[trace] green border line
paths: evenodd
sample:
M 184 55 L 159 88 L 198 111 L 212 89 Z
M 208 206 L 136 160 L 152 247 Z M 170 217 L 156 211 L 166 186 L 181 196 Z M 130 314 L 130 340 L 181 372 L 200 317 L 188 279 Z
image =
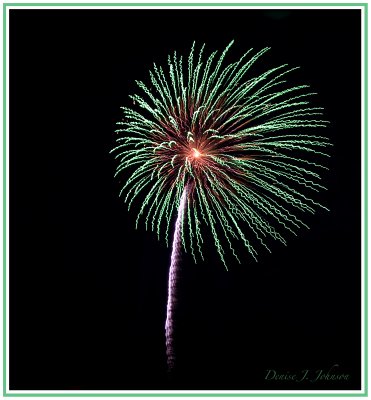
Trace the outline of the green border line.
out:
M 368 396 L 364 393 L 330 393 L 328 394 L 320 392 L 316 393 L 271 393 L 273 394 L 265 393 L 198 393 L 176 393 L 172 392 L 156 393 L 147 393 L 143 392 L 135 393 L 111 393 L 107 392 L 97 393 L 82 393 L 74 392 L 72 393 L 65 393 L 61 394 L 55 393 L 40 393 L 25 394 L 21 393 L 13 394 L 4 394 L 4 397 L 363 397 Z
M 3 397 L 10 397 L 368 397 L 368 268 L 368 139 L 368 18 L 368 3 L 3 3 Z M 7 30 L 6 19 L 7 7 L 26 7 L 32 7 L 126 7 L 164 7 L 168 6 L 177 7 L 222 7 L 227 6 L 234 7 L 238 6 L 281 7 L 286 7 L 290 6 L 297 7 L 362 7 L 364 14 L 364 82 L 365 87 L 364 94 L 364 166 L 364 216 L 365 220 L 364 227 L 364 299 L 365 303 L 364 312 L 364 349 L 365 353 L 364 362 L 364 392 L 358 393 L 332 393 L 321 392 L 301 393 L 296 392 L 290 393 L 227 393 L 204 393 L 200 392 L 188 393 L 161 392 L 157 393 L 138 392 L 134 393 L 112 393 L 108 392 L 96 393 L 81 393 L 77 392 L 63 393 L 51 393 L 46 391 L 41 393 L 7 393 L 6 389 L 7 377 L 6 369 L 7 365 L 6 350 L 7 329 L 6 324 L 6 301 L 7 297 L 6 286 L 6 259 L 7 255 L 6 240 L 6 211 L 7 207 L 6 198 L 6 166 L 7 162 L 6 155 L 6 126 L 7 120 L 6 95 L 6 79 L 7 75 L 6 66 L 6 34 Z
M 67 7 L 76 6 L 106 6 L 110 7 L 115 6 L 127 6 L 125 7 L 134 6 L 142 7 L 154 6 L 158 7 L 165 6 L 189 6 L 193 7 L 206 6 L 210 6 L 214 7 L 221 6 L 260 6 L 264 7 L 277 6 L 281 7 L 294 6 L 316 6 L 320 7 L 325 6 L 350 6 L 355 7 L 359 6 L 367 8 L 367 3 L 4 3 L 4 6 L 36 6 L 34 7 L 43 6 L 69 6 Z
M 364 298 L 365 305 L 364 310 L 364 322 L 365 326 L 364 333 L 365 337 L 364 344 L 365 359 L 364 360 L 364 371 L 365 393 L 368 396 L 368 320 L 368 8 L 366 4 L 364 12 L 364 84 L 365 88 L 364 97 L 364 191 L 364 217 L 365 221 L 364 230 Z
M 6 153 L 6 116 L 7 118 L 6 109 L 6 36 L 6 5 L 3 3 L 3 394 L 6 395 L 6 367 L 7 363 L 6 354 L 6 336 L 7 332 L 6 325 L 6 300 L 7 296 L 6 287 L 6 221 Z

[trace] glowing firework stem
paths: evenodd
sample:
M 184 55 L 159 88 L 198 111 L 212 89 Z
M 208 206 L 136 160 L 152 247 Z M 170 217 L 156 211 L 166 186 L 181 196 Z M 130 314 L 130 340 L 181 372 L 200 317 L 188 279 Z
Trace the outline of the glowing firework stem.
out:
M 182 195 L 178 209 L 178 213 L 176 221 L 172 247 L 171 262 L 169 271 L 168 292 L 167 313 L 165 327 L 167 362 L 169 371 L 173 370 L 175 363 L 174 338 L 174 314 L 177 303 L 177 289 L 178 283 L 181 252 L 181 236 L 187 198 L 187 187 L 185 187 Z
M 172 324 L 177 262 L 181 245 L 185 252 L 188 248 L 195 261 L 204 257 L 203 240 L 205 232 L 211 234 L 221 260 L 227 268 L 226 250 L 240 262 L 240 256 L 234 247 L 239 240 L 253 258 L 257 259 L 258 247 L 268 249 L 269 238 L 286 244 L 284 233 L 295 234 L 300 227 L 308 227 L 302 219 L 302 214 L 315 212 L 316 208 L 327 209 L 312 198 L 312 194 L 324 188 L 320 183 L 320 172 L 325 168 L 320 160 L 328 156 L 326 151 L 330 144 L 327 138 L 310 132 L 328 125 L 322 118 L 322 107 L 310 106 L 309 100 L 315 93 L 308 91 L 308 85 L 289 86 L 285 77 L 297 68 L 290 68 L 286 65 L 275 67 L 257 75 L 253 72 L 256 61 L 268 51 L 267 47 L 256 53 L 250 49 L 236 62 L 223 66 L 225 57 L 233 42 L 218 56 L 215 51 L 203 61 L 204 44 L 197 55 L 194 43 L 187 59 L 174 53 L 168 60 L 167 71 L 155 64 L 149 74 L 149 84 L 136 81 L 143 94 L 130 96 L 137 110 L 122 106 L 124 118 L 117 132 L 117 146 L 112 150 L 118 160 L 116 175 L 123 178 L 121 193 L 130 208 L 136 199 L 141 198 L 136 224 L 142 217 L 146 227 L 165 237 L 167 244 L 173 220 L 178 208 L 169 279 L 169 297 L 166 331 L 169 365 L 174 362 Z

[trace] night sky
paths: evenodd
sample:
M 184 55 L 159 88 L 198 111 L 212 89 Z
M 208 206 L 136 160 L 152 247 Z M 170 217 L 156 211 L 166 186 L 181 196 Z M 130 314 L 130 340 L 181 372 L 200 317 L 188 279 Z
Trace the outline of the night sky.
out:
M 123 389 L 241 389 L 299 389 L 360 389 L 360 287 L 361 223 L 360 58 L 360 10 L 10 10 L 10 389 Z M 229 272 L 223 267 L 209 238 L 205 245 L 206 261 L 195 265 L 186 253 L 183 257 L 177 328 L 178 363 L 175 375 L 169 379 L 166 372 L 164 329 L 170 249 L 142 224 L 135 230 L 136 214 L 141 204 L 129 212 L 119 195 L 120 185 L 113 177 L 116 164 L 109 152 L 114 143 L 115 123 L 121 119 L 120 106 L 132 106 L 128 95 L 136 91 L 135 79 L 146 80 L 153 62 L 163 66 L 170 51 L 188 55 L 193 41 L 207 44 L 206 53 L 224 49 L 231 39 L 237 40 L 226 61 L 235 61 L 249 48 L 273 48 L 258 63 L 262 71 L 284 63 L 302 68 L 292 74 L 292 83 L 308 83 L 317 94 L 313 103 L 325 107 L 325 118 L 332 122 L 325 132 L 333 143 L 328 171 L 323 178 L 328 190 L 320 193 L 317 199 L 331 209 L 303 217 L 311 230 L 302 229 L 296 237 L 287 233 L 288 246 L 269 242 L 272 254 L 259 247 L 259 263 L 245 253 L 242 265 L 231 262 Z M 267 369 L 276 370 L 279 374 L 324 371 L 335 365 L 338 373 L 350 374 L 349 380 L 336 382 L 295 382 L 266 380 Z

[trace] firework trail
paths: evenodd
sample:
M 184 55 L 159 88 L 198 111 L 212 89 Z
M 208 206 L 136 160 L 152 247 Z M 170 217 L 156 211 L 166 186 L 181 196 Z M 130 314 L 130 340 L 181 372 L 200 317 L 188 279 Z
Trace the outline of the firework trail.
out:
M 181 254 L 181 232 L 183 221 L 187 196 L 187 188 L 185 187 L 179 204 L 177 219 L 175 224 L 175 228 L 172 248 L 171 261 L 169 272 L 168 289 L 168 293 L 167 314 L 165 326 L 167 360 L 169 372 L 173 369 L 175 364 L 174 337 L 174 313 L 177 303 L 177 289 L 179 274 L 179 266 Z
M 176 283 L 177 262 L 181 247 L 192 254 L 194 260 L 203 259 L 203 235 L 211 233 L 219 257 L 227 269 L 227 251 L 240 262 L 234 243 L 240 241 L 253 258 L 257 260 L 257 247 L 263 247 L 269 251 L 268 242 L 273 239 L 286 244 L 284 233 L 295 234 L 300 227 L 308 227 L 302 219 L 304 213 L 314 213 L 317 208 L 327 209 L 311 197 L 325 186 L 320 184 L 320 172 L 325 169 L 320 159 L 328 157 L 326 150 L 330 144 L 327 138 L 310 132 L 328 125 L 321 117 L 323 108 L 310 106 L 309 99 L 313 94 L 307 85 L 289 86 L 285 77 L 298 68 L 290 68 L 285 64 L 256 75 L 253 71 L 255 62 L 269 49 L 265 48 L 255 53 L 250 49 L 238 61 L 223 66 L 226 55 L 233 42 L 218 56 L 216 51 L 203 61 L 204 44 L 197 55 L 194 43 L 187 59 L 175 53 L 168 57 L 168 72 L 155 64 L 149 74 L 149 84 L 136 81 L 143 94 L 130 96 L 136 108 L 123 107 L 124 118 L 117 132 L 117 146 L 112 150 L 118 160 L 116 175 L 123 178 L 121 193 L 130 210 L 135 199 L 141 199 L 136 224 L 143 218 L 147 229 L 155 231 L 159 239 L 162 234 L 168 245 L 172 220 L 177 213 L 169 279 L 169 295 L 166 334 L 169 368 L 174 364 L 172 322 Z

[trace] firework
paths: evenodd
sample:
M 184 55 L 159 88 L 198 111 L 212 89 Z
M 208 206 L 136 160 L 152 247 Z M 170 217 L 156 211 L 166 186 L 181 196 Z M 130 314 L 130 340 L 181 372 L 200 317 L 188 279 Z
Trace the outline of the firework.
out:
M 284 232 L 294 233 L 301 227 L 308 227 L 302 219 L 303 212 L 315 213 L 316 208 L 326 208 L 311 198 L 313 193 L 325 188 L 320 184 L 320 172 L 325 168 L 320 160 L 327 156 L 328 139 L 310 132 L 326 126 L 327 122 L 322 119 L 322 108 L 310 106 L 309 99 L 313 94 L 307 85 L 289 86 L 285 80 L 287 75 L 295 69 L 283 64 L 259 74 L 253 74 L 254 64 L 269 48 L 254 53 L 251 49 L 235 62 L 225 65 L 223 61 L 233 42 L 219 55 L 215 51 L 203 60 L 204 44 L 197 54 L 194 43 L 187 59 L 175 54 L 169 56 L 166 70 L 154 64 L 147 84 L 136 80 L 142 94 L 130 96 L 136 109 L 122 107 L 124 116 L 121 129 L 117 129 L 117 146 L 112 150 L 118 160 L 116 175 L 125 177 L 120 194 L 128 204 L 129 209 L 136 202 L 140 204 L 136 224 L 142 218 L 147 229 L 151 229 L 168 242 L 175 217 L 176 221 L 169 278 L 169 297 L 166 327 L 168 347 L 172 347 L 172 305 L 180 247 L 190 251 L 195 261 L 203 258 L 203 237 L 211 234 L 220 258 L 227 268 L 227 251 L 240 262 L 240 256 L 234 248 L 236 241 L 241 241 L 251 256 L 256 260 L 259 245 L 267 249 L 270 238 L 286 244 Z M 173 357 L 168 349 L 168 360 Z

